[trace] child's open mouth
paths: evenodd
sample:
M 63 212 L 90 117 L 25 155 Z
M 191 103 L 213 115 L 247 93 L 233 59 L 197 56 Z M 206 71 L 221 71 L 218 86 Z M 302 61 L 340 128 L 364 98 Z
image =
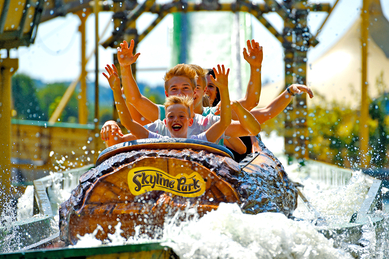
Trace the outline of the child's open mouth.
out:
M 174 131 L 179 131 L 182 127 L 182 126 L 178 124 L 176 124 L 172 125 L 173 132 Z

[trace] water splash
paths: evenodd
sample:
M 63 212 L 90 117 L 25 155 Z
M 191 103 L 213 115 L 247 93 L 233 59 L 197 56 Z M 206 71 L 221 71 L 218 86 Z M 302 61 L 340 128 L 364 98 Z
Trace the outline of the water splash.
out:
M 262 213 L 255 215 L 243 214 L 240 209 L 236 204 L 223 204 L 222 202 L 217 210 L 212 212 L 197 220 L 192 220 L 184 223 L 179 226 L 171 225 L 165 232 L 164 239 L 168 239 L 163 244 L 172 247 L 174 251 L 178 254 L 180 258 L 352 258 L 345 251 L 333 248 L 332 241 L 327 239 L 316 231 L 312 225 L 305 222 L 297 222 L 289 219 L 282 214 L 278 213 Z

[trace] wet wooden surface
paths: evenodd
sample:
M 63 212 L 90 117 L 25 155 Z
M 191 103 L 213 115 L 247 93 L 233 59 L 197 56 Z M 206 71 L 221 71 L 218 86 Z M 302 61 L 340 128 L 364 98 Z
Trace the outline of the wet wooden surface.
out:
M 115 231 L 114 226 L 121 222 L 122 235 L 126 237 L 134 235 L 136 226 L 141 226 L 141 231 L 151 236 L 157 236 L 161 234 L 161 230 L 166 216 L 172 216 L 178 211 L 190 207 L 195 207 L 200 216 L 209 211 L 216 209 L 221 202 L 238 203 L 244 212 L 254 214 L 266 211 L 280 212 L 288 215 L 297 207 L 297 192 L 284 171 L 281 164 L 262 144 L 256 147 L 255 151 L 259 152 L 255 159 L 241 169 L 238 163 L 230 158 L 203 151 L 187 149 L 177 150 L 166 149 L 156 150 L 144 149 L 121 153 L 109 158 L 98 166 L 85 173 L 80 179 L 80 184 L 72 193 L 71 198 L 60 206 L 60 223 L 61 239 L 67 243 L 77 243 L 77 235 L 84 235 L 93 232 L 99 224 L 103 230 L 98 232 L 97 237 L 102 240 Z M 206 187 L 204 194 L 198 197 L 184 197 L 163 191 L 150 191 L 137 196 L 131 193 L 128 183 L 128 174 L 131 168 L 146 167 L 157 168 L 168 173 L 174 177 L 180 174 L 190 174 L 195 171 L 204 179 Z

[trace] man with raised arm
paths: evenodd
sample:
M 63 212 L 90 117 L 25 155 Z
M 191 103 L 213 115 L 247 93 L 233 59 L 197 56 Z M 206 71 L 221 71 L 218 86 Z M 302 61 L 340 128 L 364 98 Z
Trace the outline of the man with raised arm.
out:
M 157 105 L 141 94 L 132 73 L 131 66 L 136 61 L 140 54 L 141 53 L 133 54 L 134 46 L 134 42 L 132 39 L 129 47 L 127 41 L 123 41 L 118 49 L 118 60 L 121 68 L 122 76 L 122 81 L 124 92 L 128 99 L 127 101 L 133 105 L 142 115 L 146 119 L 153 122 L 158 119 L 163 119 L 165 113 L 163 105 Z M 250 110 L 258 104 L 261 90 L 261 66 L 263 58 L 263 54 L 262 47 L 252 39 L 251 43 L 248 39 L 247 44 L 247 50 L 245 47 L 243 53 L 245 60 L 250 64 L 251 74 L 245 98 L 239 100 L 243 107 Z M 202 106 L 202 98 L 206 89 L 206 83 L 200 76 L 199 89 L 198 88 L 199 93 L 194 96 L 194 101 L 195 113 L 201 114 L 205 116 L 211 113 L 213 113 L 210 108 L 206 108 Z M 186 88 L 179 85 L 175 87 L 168 87 L 165 79 L 165 92 L 166 96 L 181 94 L 187 95 L 192 93 L 187 84 Z M 234 115 L 233 119 L 237 119 Z
M 193 119 L 191 113 L 193 99 L 187 96 L 183 97 L 172 96 L 168 97 L 165 106 L 167 115 L 164 121 L 166 128 L 172 137 L 185 138 L 189 136 L 191 138 L 214 142 L 223 134 L 226 129 L 229 131 L 229 135 L 235 136 L 251 134 L 254 135 L 258 134 L 260 130 L 260 125 L 253 116 L 238 103 L 236 102 L 232 104 L 232 109 L 238 116 L 241 123 L 234 123 L 230 126 L 231 120 L 231 108 L 228 90 L 228 76 L 229 70 L 225 71 L 224 66 L 218 66 L 218 70 L 214 69 L 216 77 L 215 79 L 212 78 L 213 83 L 219 87 L 221 95 L 221 113 L 220 120 L 205 131 L 198 134 L 188 134 L 188 129 L 193 123 Z M 159 138 L 167 135 L 152 132 L 133 120 L 121 92 L 120 81 L 116 68 L 112 66 L 107 65 L 106 69 L 109 75 L 103 74 L 109 82 L 114 94 L 115 102 L 117 106 L 119 116 L 123 124 L 133 134 L 127 135 L 128 140 L 136 138 Z

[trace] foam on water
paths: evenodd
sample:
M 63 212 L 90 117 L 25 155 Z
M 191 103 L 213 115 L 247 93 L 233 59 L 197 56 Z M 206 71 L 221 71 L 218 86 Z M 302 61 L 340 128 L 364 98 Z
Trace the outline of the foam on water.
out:
M 113 235 L 109 234 L 109 241 L 102 242 L 94 238 L 99 228 L 93 233 L 80 237 L 80 241 L 73 247 L 90 247 L 104 245 L 120 245 L 159 242 L 163 245 L 171 247 L 180 258 L 302 258 L 353 258 L 342 249 L 334 249 L 332 240 L 328 240 L 309 223 L 301 221 L 294 221 L 279 213 L 262 213 L 255 215 L 243 214 L 237 204 L 226 204 L 222 203 L 217 210 L 211 212 L 200 218 L 192 211 L 185 211 L 187 220 L 181 222 L 182 214 L 178 213 L 174 217 L 167 219 L 164 227 L 162 239 L 152 239 L 138 233 L 128 241 L 121 236 L 120 223 L 115 226 L 116 231 Z
M 30 186 L 27 186 L 25 191 L 23 195 L 19 198 L 17 205 L 17 220 L 20 221 L 29 218 L 33 216 L 34 193 L 34 188 L 32 185 L 28 185 Z
M 218 209 L 197 220 L 186 222 L 178 226 L 172 225 L 166 229 L 164 238 L 168 240 L 164 244 L 170 246 L 178 254 L 180 258 L 352 258 L 348 254 L 341 250 L 333 248 L 332 241 L 328 240 L 322 235 L 318 233 L 312 225 L 305 222 L 299 222 L 288 219 L 283 214 L 277 213 L 262 213 L 255 215 L 243 214 L 237 204 L 220 204 Z
M 339 186 L 332 185 L 328 182 L 315 180 L 310 177 L 311 170 L 315 170 L 319 171 L 321 169 L 310 166 L 307 168 L 302 168 L 296 163 L 289 166 L 283 153 L 284 141 L 283 137 L 278 137 L 274 131 L 268 137 L 261 138 L 265 144 L 277 157 L 283 164 L 288 175 L 293 181 L 300 183 L 305 187 L 301 189 L 303 193 L 309 201 L 312 207 L 318 211 L 322 217 L 326 220 L 328 224 L 340 224 L 349 222 L 353 213 L 358 211 L 366 197 L 372 183 L 368 179 L 362 172 L 358 171 L 353 172 L 350 180 L 345 185 Z M 303 201 L 299 198 L 298 203 L 299 205 L 293 214 L 293 216 L 311 221 L 315 219 L 316 215 L 305 206 Z
M 309 179 L 301 181 L 304 186 L 303 190 L 306 197 L 308 197 L 311 204 L 326 220 L 330 224 L 340 224 L 349 222 L 353 214 L 359 210 L 362 204 L 365 199 L 371 185 L 364 175 L 360 172 L 353 172 L 353 175 L 347 185 L 340 187 L 335 187 L 322 184 L 318 184 L 318 183 Z M 299 206 L 293 214 L 294 216 L 309 219 L 313 217 L 312 212 L 307 211 L 304 206 Z M 300 199 L 298 204 L 304 204 Z

